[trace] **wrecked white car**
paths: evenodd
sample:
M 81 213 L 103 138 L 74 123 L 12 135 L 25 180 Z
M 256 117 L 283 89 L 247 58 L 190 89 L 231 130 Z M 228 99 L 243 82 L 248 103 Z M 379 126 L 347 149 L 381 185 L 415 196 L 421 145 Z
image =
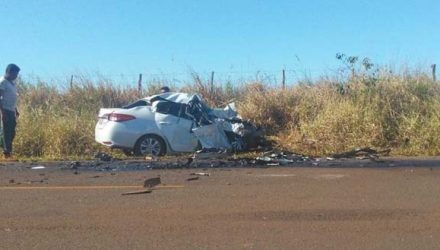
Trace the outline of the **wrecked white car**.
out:
M 223 109 L 211 109 L 203 102 L 200 96 L 192 94 L 169 92 L 141 99 L 122 108 L 104 108 L 99 111 L 99 119 L 95 129 L 95 140 L 108 147 L 121 149 L 127 154 L 161 156 L 167 154 L 186 152 L 193 152 L 199 149 L 241 151 L 257 146 L 263 137 L 261 131 L 250 124 L 241 120 L 236 111 L 233 103 L 228 105 Z

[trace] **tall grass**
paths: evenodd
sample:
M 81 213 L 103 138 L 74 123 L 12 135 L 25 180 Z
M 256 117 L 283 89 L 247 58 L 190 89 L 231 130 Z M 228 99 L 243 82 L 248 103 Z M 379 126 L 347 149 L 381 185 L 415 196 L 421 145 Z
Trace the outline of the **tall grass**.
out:
M 400 76 L 384 74 L 374 79 L 373 84 L 365 84 L 373 79 L 361 77 L 352 77 L 341 87 L 341 82 L 319 81 L 311 85 L 298 85 L 286 90 L 275 89 L 252 91 L 246 96 L 240 104 L 241 114 L 266 128 L 270 134 L 274 135 L 281 147 L 303 153 L 317 155 L 323 155 L 348 150 L 357 147 L 369 146 L 383 148 L 392 148 L 394 153 L 400 155 L 435 155 L 440 153 L 440 125 L 439 121 L 440 101 L 440 87 L 425 75 L 421 74 Z
M 237 101 L 239 112 L 243 117 L 264 128 L 267 134 L 273 137 L 279 147 L 296 152 L 313 155 L 324 155 L 366 146 L 381 148 L 391 148 L 394 155 L 436 155 L 440 153 L 440 87 L 425 74 L 418 72 L 396 74 L 383 71 L 376 74 L 353 74 L 341 80 L 322 79 L 311 83 L 298 83 L 291 87 L 284 89 L 269 86 L 262 82 L 250 82 L 234 86 L 231 82 L 221 85 L 211 85 L 193 73 L 193 82 L 180 87 L 173 86 L 173 90 L 200 93 L 211 106 L 221 106 L 232 100 Z M 103 107 L 120 107 L 135 100 L 141 96 L 135 88 L 117 87 L 110 81 L 105 79 L 94 82 L 86 78 L 80 78 L 72 88 L 62 88 L 49 85 L 43 82 L 19 84 L 20 99 L 19 108 L 21 112 L 14 144 L 15 153 L 22 157 L 39 157 L 55 159 L 62 159 L 72 157 L 90 157 L 94 151 L 107 150 L 94 141 L 94 127 L 96 123 L 98 110 Z M 143 95 L 155 94 L 160 87 L 160 83 L 148 84 Z

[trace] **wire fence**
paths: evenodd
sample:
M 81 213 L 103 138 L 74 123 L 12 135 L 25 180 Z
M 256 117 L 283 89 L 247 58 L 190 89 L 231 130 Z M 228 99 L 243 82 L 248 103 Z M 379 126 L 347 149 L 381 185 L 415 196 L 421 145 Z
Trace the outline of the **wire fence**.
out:
M 24 74 L 20 75 L 22 81 L 31 84 L 43 83 L 63 88 L 68 88 L 76 85 L 87 84 L 97 85 L 102 84 L 108 84 L 121 87 L 142 89 L 150 85 L 164 85 L 176 87 L 181 87 L 194 84 L 196 82 L 200 82 L 214 86 L 223 86 L 227 85 L 238 86 L 246 83 L 259 82 L 268 86 L 279 87 L 292 86 L 300 82 L 312 82 L 320 78 L 331 77 L 345 77 L 341 73 L 340 69 L 336 70 L 328 69 L 324 71 L 316 69 L 306 69 L 300 70 L 283 69 L 279 70 L 240 71 L 181 72 L 163 73 L 116 74 L 88 73 L 83 73 L 60 75 L 46 75 Z M 436 82 L 436 64 L 431 64 L 429 71 L 425 68 L 424 72 L 431 75 L 432 79 Z
M 196 81 L 212 84 L 218 86 L 222 86 L 227 84 L 236 85 L 252 82 L 260 82 L 270 86 L 286 86 L 293 85 L 300 81 L 313 78 L 318 75 L 318 71 L 306 70 L 308 71 L 288 70 L 283 69 L 278 71 L 257 71 L 253 72 L 235 71 L 186 72 L 170 73 L 150 73 L 128 74 L 114 74 L 86 73 L 59 75 L 47 75 L 25 74 L 20 75 L 22 81 L 31 84 L 43 83 L 64 88 L 86 83 L 91 84 L 109 84 L 117 86 L 138 88 L 141 86 L 146 86 L 150 84 L 159 84 L 180 87 L 192 84 Z

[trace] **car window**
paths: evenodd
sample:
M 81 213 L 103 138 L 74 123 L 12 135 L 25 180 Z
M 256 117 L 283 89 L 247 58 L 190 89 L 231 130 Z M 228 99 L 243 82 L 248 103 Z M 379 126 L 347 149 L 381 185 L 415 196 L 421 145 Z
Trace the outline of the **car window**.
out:
M 180 111 L 180 115 L 178 115 L 182 118 L 189 120 L 193 120 L 193 118 L 192 117 L 187 115 L 186 110 L 188 109 L 188 105 L 184 104 L 181 104 Z
M 150 103 L 145 100 L 139 100 L 135 102 L 125 106 L 122 107 L 125 109 L 129 109 L 140 106 L 150 106 Z
M 187 116 L 191 117 L 191 119 L 195 121 L 197 125 L 207 125 L 211 124 L 211 123 L 206 110 L 207 106 L 202 103 L 198 101 L 194 101 L 196 102 L 190 102 L 187 106 L 185 112 Z
M 181 104 L 176 103 L 167 101 L 158 101 L 158 103 L 156 105 L 156 112 L 164 114 L 168 114 L 176 116 L 179 116 L 180 111 L 181 107 Z

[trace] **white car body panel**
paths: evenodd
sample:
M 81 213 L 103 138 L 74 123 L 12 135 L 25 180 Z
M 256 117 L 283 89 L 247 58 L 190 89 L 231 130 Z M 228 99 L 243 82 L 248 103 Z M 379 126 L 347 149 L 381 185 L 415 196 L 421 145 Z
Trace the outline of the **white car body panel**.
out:
M 193 121 L 171 115 L 163 114 L 159 113 L 155 113 L 155 118 L 156 124 L 161 133 L 166 139 L 172 151 L 179 152 L 192 152 L 197 146 L 197 139 L 191 131 Z
M 154 153 L 160 155 L 178 152 L 194 152 L 199 146 L 204 149 L 243 150 L 248 144 L 244 140 L 250 135 L 259 137 L 258 129 L 251 125 L 243 123 L 235 108 L 233 102 L 223 109 L 213 109 L 207 106 L 198 95 L 194 94 L 168 92 L 139 100 L 123 108 L 104 108 L 99 111 L 99 119 L 95 129 L 95 140 L 100 143 L 109 147 L 132 150 L 137 154 L 151 153 L 154 151 L 143 151 L 159 145 Z
M 113 113 L 132 115 L 137 119 L 123 122 L 115 122 L 100 118 L 95 129 L 95 138 L 97 142 L 111 141 L 115 147 L 116 146 L 130 148 L 134 147 L 135 143 L 142 135 L 149 134 L 161 134 L 154 121 L 154 114 L 152 114 L 149 106 L 142 106 L 129 109 L 121 109 L 117 108 L 111 109 L 101 109 L 99 115 L 101 117 L 106 114 Z
M 153 134 L 161 137 L 167 143 L 167 153 L 180 152 L 190 152 L 194 151 L 198 144 L 198 140 L 191 131 L 193 121 L 172 115 L 154 112 L 155 106 L 139 106 L 128 109 L 120 108 L 106 108 L 99 111 L 99 119 L 95 129 L 95 140 L 104 145 L 114 148 L 133 149 L 138 139 L 147 134 Z M 137 119 L 121 122 L 116 122 L 101 118 L 106 115 L 112 113 L 131 115 Z

